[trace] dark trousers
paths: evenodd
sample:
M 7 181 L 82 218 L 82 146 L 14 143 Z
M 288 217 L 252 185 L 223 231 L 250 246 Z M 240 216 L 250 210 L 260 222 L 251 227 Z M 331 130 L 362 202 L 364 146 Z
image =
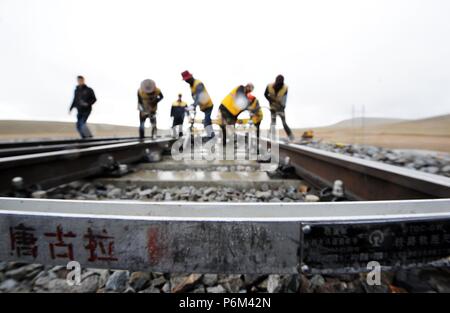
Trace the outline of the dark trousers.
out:
M 260 122 L 256 124 L 255 125 L 256 129 L 257 143 L 256 141 L 257 147 L 257 155 L 259 155 L 259 147 L 260 131 L 260 126 L 261 122 Z
M 179 107 L 181 108 L 172 108 L 172 112 L 173 122 L 172 128 L 174 133 L 173 134 L 175 138 L 178 130 L 178 136 L 182 136 L 183 134 L 182 130 L 182 126 L 184 122 L 185 112 L 185 108 L 183 107 Z
M 226 144 L 227 137 L 226 130 L 226 126 L 232 125 L 234 127 L 237 121 L 237 116 L 233 116 L 227 109 L 225 106 L 221 105 L 219 108 L 219 110 L 221 114 L 221 118 L 222 118 L 220 126 L 222 130 L 223 146 L 227 145 Z
M 282 121 L 283 127 L 288 137 L 292 137 L 293 135 L 291 130 L 287 124 L 284 110 L 274 111 L 276 110 L 271 110 L 271 122 L 274 127 L 276 124 L 276 117 L 278 116 L 280 117 Z
M 173 110 L 172 111 L 173 123 L 172 127 L 174 127 L 179 125 L 183 125 L 186 112 L 184 107 L 175 107 L 171 109 Z
M 88 110 L 84 111 L 78 110 L 77 117 L 76 128 L 82 138 L 89 138 L 93 137 L 92 134 L 87 126 L 87 121 L 91 113 L 91 110 Z
M 145 136 L 145 123 L 148 117 L 150 120 L 151 126 L 152 128 L 151 133 L 152 139 L 156 134 L 156 113 L 154 113 L 140 112 L 139 118 L 140 118 L 139 134 L 140 138 L 144 138 Z
M 215 134 L 214 133 L 212 128 L 212 124 L 211 115 L 213 107 L 211 107 L 203 111 L 203 112 L 205 115 L 203 123 L 208 137 L 214 137 Z

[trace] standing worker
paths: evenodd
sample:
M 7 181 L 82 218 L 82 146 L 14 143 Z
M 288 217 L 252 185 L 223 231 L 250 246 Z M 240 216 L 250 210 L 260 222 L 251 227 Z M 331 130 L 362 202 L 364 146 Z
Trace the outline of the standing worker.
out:
M 284 78 L 282 75 L 278 75 L 274 83 L 269 84 L 266 89 L 264 94 L 270 105 L 271 117 L 271 126 L 276 126 L 276 117 L 278 116 L 281 118 L 284 129 L 289 138 L 290 142 L 294 140 L 293 134 L 286 122 L 285 110 L 288 90 L 288 86 L 284 84 Z
M 139 130 L 139 134 L 140 138 L 144 138 L 145 134 L 145 123 L 148 117 L 150 121 L 152 129 L 151 132 L 152 139 L 155 137 L 157 128 L 157 122 L 156 118 L 157 106 L 159 102 L 163 99 L 163 95 L 160 89 L 156 87 L 156 85 L 154 81 L 150 79 L 145 79 L 147 80 L 142 81 L 141 85 L 138 91 L 138 106 L 140 122 Z
M 173 123 L 172 127 L 173 133 L 173 137 L 176 138 L 177 136 L 182 137 L 183 135 L 183 128 L 184 118 L 186 114 L 186 110 L 187 104 L 186 102 L 182 101 L 182 93 L 178 94 L 178 99 L 174 102 L 172 104 L 171 113 L 171 117 L 173 117 Z
M 77 79 L 78 85 L 75 90 L 74 94 L 74 98 L 71 106 L 69 110 L 69 114 L 73 108 L 77 108 L 77 119 L 76 128 L 82 138 L 93 138 L 92 134 L 86 124 L 87 120 L 90 115 L 92 110 L 92 106 L 97 100 L 93 89 L 89 87 L 85 84 L 85 80 L 83 76 L 78 76 Z
M 207 134 L 205 141 L 209 141 L 211 139 L 215 136 L 212 125 L 211 116 L 212 111 L 213 107 L 213 103 L 203 83 L 199 80 L 194 78 L 192 74 L 188 71 L 185 71 L 181 74 L 184 81 L 190 85 L 191 92 L 194 102 L 191 109 L 196 110 L 196 106 L 200 106 L 200 109 L 205 115 L 203 123 Z
M 249 106 L 249 100 L 247 97 L 254 89 L 253 83 L 249 83 L 245 86 L 241 85 L 236 87 L 223 99 L 221 104 L 219 108 L 221 119 L 221 125 L 223 136 L 223 145 L 227 144 L 226 143 L 226 126 L 230 125 L 234 126 L 236 123 L 238 115 L 243 111 Z
M 259 154 L 259 147 L 260 129 L 260 125 L 263 118 L 263 114 L 262 109 L 258 100 L 254 95 L 250 94 L 247 95 L 250 104 L 249 105 L 247 110 L 248 110 L 250 115 L 251 121 L 255 127 L 256 129 L 257 143 L 257 154 Z

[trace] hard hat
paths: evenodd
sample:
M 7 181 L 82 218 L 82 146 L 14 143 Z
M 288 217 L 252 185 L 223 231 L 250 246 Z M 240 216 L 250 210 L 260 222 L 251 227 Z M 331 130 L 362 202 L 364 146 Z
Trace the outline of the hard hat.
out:
M 191 79 L 193 76 L 190 72 L 186 70 L 187 71 L 182 72 L 181 75 L 182 75 L 182 79 L 186 81 L 187 80 Z
M 147 79 L 141 82 L 141 90 L 145 93 L 151 93 L 155 91 L 156 85 L 154 81 L 150 79 Z

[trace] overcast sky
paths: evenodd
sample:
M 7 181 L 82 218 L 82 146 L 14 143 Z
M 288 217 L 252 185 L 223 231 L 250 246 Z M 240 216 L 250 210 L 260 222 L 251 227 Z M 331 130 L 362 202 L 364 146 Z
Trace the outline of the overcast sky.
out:
M 297 1 L 229 0 L 225 1 L 197 0 L 123 1 L 101 0 L 0 0 L 0 119 L 74 120 L 68 113 L 78 73 L 84 75 L 98 97 L 90 122 L 136 125 L 138 121 L 136 92 L 142 79 L 153 78 L 166 97 L 159 106 L 159 127 L 168 127 L 170 106 L 180 91 L 188 102 L 192 102 L 187 84 L 181 81 L 181 72 L 187 69 L 204 82 L 217 108 L 224 97 L 233 87 L 252 81 L 256 87 L 255 94 L 264 106 L 268 105 L 263 96 L 265 86 L 281 72 L 290 88 L 287 106 L 288 123 L 295 127 L 325 125 L 350 117 L 352 105 L 365 106 L 366 116 L 409 118 L 418 118 L 450 113 L 450 0 L 319 0 Z M 269 113 L 265 110 L 265 127 L 269 122 Z

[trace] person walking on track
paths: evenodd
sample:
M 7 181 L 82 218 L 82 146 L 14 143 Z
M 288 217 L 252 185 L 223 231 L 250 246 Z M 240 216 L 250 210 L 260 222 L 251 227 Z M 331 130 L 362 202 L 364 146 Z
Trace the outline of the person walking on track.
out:
M 94 137 L 87 126 L 87 121 L 92 111 L 92 106 L 97 100 L 93 89 L 89 87 L 85 84 L 85 80 L 83 76 L 78 76 L 77 79 L 78 84 L 75 90 L 73 100 L 69 110 L 69 114 L 75 107 L 77 110 L 77 117 L 76 128 L 82 138 L 91 138 Z

